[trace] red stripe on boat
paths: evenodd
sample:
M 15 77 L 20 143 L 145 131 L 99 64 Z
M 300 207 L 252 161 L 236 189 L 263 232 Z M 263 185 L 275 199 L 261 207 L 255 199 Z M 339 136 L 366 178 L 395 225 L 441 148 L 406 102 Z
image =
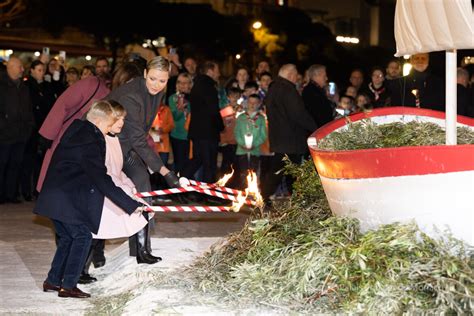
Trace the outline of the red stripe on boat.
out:
M 336 151 L 322 150 L 311 146 L 310 151 L 315 165 L 319 174 L 327 178 L 340 179 L 356 179 L 414 175 L 434 174 L 474 170 L 474 145 L 460 145 L 452 146 L 440 145 L 438 146 L 424 146 L 370 149 L 343 151 Z M 445 112 L 407 107 L 392 107 L 388 108 L 375 109 L 369 113 L 360 113 L 349 116 L 352 122 L 358 121 L 365 118 L 392 115 L 412 115 L 428 117 L 445 120 Z M 339 119 L 323 126 L 310 136 L 320 139 L 346 124 L 345 119 Z M 466 117 L 458 116 L 457 122 L 474 127 L 474 119 Z

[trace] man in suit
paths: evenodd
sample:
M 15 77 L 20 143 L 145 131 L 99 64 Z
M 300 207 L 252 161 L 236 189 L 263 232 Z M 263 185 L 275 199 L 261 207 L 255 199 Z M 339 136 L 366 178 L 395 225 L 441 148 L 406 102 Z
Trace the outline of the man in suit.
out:
M 131 198 L 120 188 L 115 186 L 105 167 L 105 140 L 104 136 L 115 122 L 111 105 L 106 101 L 99 101 L 93 105 L 87 114 L 85 121 L 75 120 L 65 132 L 52 158 L 43 187 L 35 207 L 34 213 L 48 217 L 52 219 L 58 238 L 57 249 L 47 278 L 43 284 L 43 291 L 57 291 L 59 297 L 87 298 L 91 296 L 76 287 L 87 256 L 89 251 L 92 238 L 91 232 L 98 233 L 105 195 L 128 214 L 141 210 L 142 204 Z
M 190 95 L 191 115 L 191 119 L 188 133 L 188 137 L 193 143 L 193 158 L 184 171 L 183 175 L 188 178 L 193 176 L 196 171 L 202 166 L 203 170 L 202 180 L 208 183 L 212 183 L 215 181 L 217 166 L 218 145 L 221 131 L 223 131 L 224 126 L 220 112 L 217 86 L 220 75 L 219 66 L 214 62 L 208 61 L 203 64 L 201 74 L 195 78 L 192 90 Z
M 19 58 L 12 56 L 7 63 L 6 68 L 6 73 L 0 75 L 0 204 L 5 203 L 20 203 L 16 196 L 19 176 L 26 144 L 33 130 L 34 122 L 29 91 L 22 79 L 24 68 L 22 62 Z
M 409 75 L 398 79 L 387 82 L 387 87 L 391 93 L 392 100 L 391 102 L 392 106 L 407 106 L 431 109 L 441 111 L 445 111 L 445 90 L 444 81 L 429 72 L 429 53 L 421 53 L 410 56 L 410 61 L 413 67 L 413 68 Z
M 303 90 L 302 95 L 305 107 L 317 125 L 318 128 L 333 120 L 334 116 L 334 104 L 328 97 L 326 91 L 327 81 L 326 66 L 316 64 L 308 67 L 308 76 L 310 80 Z
M 306 109 L 302 98 L 296 88 L 297 77 L 298 73 L 295 65 L 291 64 L 286 64 L 281 67 L 277 77 L 270 86 L 265 102 L 267 112 L 270 149 L 275 154 L 270 158 L 269 165 L 269 169 L 262 182 L 263 186 L 262 191 L 262 196 L 268 206 L 269 198 L 275 191 L 284 176 L 280 173 L 276 174 L 284 165 L 282 159 L 287 154 L 293 163 L 301 163 L 304 155 L 308 150 L 306 139 L 310 132 L 316 130 L 317 126 L 310 114 Z M 291 178 L 287 178 L 288 189 L 291 191 L 293 181 Z

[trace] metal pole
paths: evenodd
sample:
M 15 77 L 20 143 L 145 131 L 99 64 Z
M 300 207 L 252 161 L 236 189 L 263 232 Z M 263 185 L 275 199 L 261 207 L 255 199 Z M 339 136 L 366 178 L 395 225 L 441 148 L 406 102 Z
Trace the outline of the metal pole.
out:
M 457 53 L 456 48 L 452 50 L 447 50 L 446 53 L 446 145 L 457 145 Z

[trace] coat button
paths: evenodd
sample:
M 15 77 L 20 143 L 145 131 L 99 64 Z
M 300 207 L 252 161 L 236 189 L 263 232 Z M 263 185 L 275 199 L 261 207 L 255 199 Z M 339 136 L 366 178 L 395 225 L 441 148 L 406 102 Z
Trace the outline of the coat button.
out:
M 94 189 L 91 189 L 90 192 L 91 194 L 95 192 Z

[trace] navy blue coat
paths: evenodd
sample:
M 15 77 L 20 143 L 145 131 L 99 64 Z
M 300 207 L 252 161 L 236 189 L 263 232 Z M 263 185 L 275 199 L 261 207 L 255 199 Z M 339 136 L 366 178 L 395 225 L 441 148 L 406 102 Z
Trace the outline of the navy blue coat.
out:
M 88 121 L 75 120 L 66 131 L 53 155 L 51 163 L 48 169 L 44 184 L 33 212 L 65 223 L 78 225 L 86 224 L 93 233 L 97 233 L 99 227 L 105 195 L 128 214 L 133 213 L 141 204 L 128 196 L 123 190 L 114 184 L 105 167 L 105 140 L 103 134 L 95 125 Z

